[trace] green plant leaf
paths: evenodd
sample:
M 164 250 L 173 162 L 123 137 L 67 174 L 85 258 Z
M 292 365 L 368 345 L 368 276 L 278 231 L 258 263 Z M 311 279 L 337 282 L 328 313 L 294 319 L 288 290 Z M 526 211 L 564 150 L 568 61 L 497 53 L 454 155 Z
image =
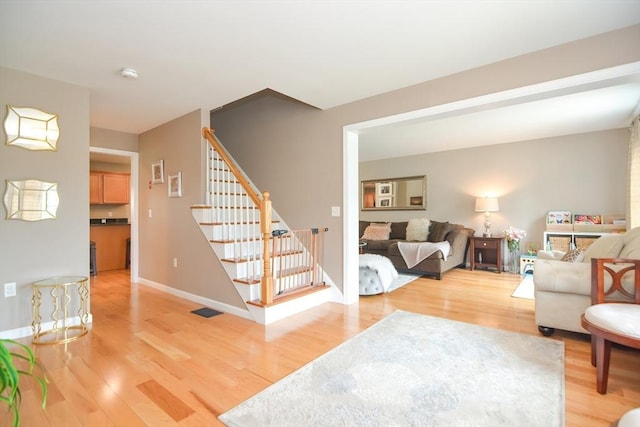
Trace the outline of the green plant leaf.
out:
M 42 404 L 43 410 L 46 406 L 47 390 L 48 380 L 41 365 L 37 361 L 34 353 L 31 348 L 24 344 L 8 339 L 0 339 L 0 403 L 6 403 L 10 412 L 13 416 L 13 423 L 14 427 L 18 427 L 20 423 L 20 417 L 19 408 L 22 396 L 19 385 L 19 379 L 20 375 L 33 377 L 39 383 L 42 394 Z M 23 360 L 27 365 L 27 370 L 17 368 L 15 364 L 16 360 Z M 35 374 L 33 370 L 37 367 L 40 371 L 40 374 Z M 9 350 L 9 346 L 14 347 L 13 351 Z

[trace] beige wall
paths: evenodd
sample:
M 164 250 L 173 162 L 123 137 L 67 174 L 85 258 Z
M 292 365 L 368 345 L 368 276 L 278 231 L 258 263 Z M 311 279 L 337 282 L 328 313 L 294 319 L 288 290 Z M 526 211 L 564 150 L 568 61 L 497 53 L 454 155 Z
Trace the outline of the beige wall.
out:
M 6 134 L 2 132 L 0 138 L 0 183 L 4 196 L 6 180 L 35 179 L 57 183 L 60 202 L 56 219 L 33 222 L 6 220 L 6 210 L 2 204 L 0 218 L 0 287 L 5 283 L 17 282 L 17 297 L 6 298 L 0 289 L 0 331 L 20 330 L 29 332 L 32 319 L 31 302 L 31 283 L 37 280 L 64 275 L 89 276 L 89 225 L 88 221 L 89 203 L 88 175 L 89 171 L 89 93 L 88 89 L 0 67 L 0 102 L 2 122 L 6 115 L 6 105 L 27 106 L 36 108 L 59 115 L 60 136 L 57 151 L 30 151 L 14 146 L 6 146 Z M 52 307 L 44 301 L 42 310 L 46 312 Z
M 475 197 L 489 194 L 499 196 L 500 211 L 491 215 L 492 231 L 496 236 L 511 225 L 527 232 L 522 248 L 528 247 L 527 242 L 532 241 L 542 248 L 545 214 L 550 210 L 567 210 L 576 213 L 611 214 L 625 212 L 625 190 L 627 150 L 629 139 L 629 129 L 614 130 L 451 151 L 360 163 L 360 179 L 364 180 L 391 177 L 427 175 L 427 211 L 362 211 L 359 218 L 375 221 L 405 221 L 411 218 L 421 217 L 464 224 L 476 230 L 476 235 L 482 235 L 485 214 L 474 212 Z
M 205 184 L 202 178 L 203 150 L 202 127 L 208 126 L 208 115 L 200 109 L 139 135 L 139 163 L 140 167 L 139 198 L 139 276 L 141 281 L 161 285 L 244 309 L 244 304 L 191 214 L 190 206 L 204 202 Z M 168 198 L 167 175 L 182 172 L 182 198 Z M 148 188 L 151 175 L 151 163 L 164 159 L 165 180 L 164 184 L 155 184 Z M 173 267 L 173 258 L 178 259 L 178 268 Z M 148 213 L 152 211 L 151 219 Z
M 133 152 L 138 152 L 138 135 L 106 129 L 91 127 L 90 131 L 91 133 L 91 147 L 96 147 Z
M 275 209 L 291 227 L 326 225 L 330 228 L 327 238 L 326 270 L 339 288 L 343 288 L 343 218 L 331 217 L 331 206 L 342 206 L 343 192 L 346 184 L 343 180 L 344 158 L 343 154 L 344 126 L 391 115 L 415 110 L 628 63 L 640 60 L 640 50 L 637 42 L 640 37 L 640 24 L 629 28 L 523 56 L 323 111 L 274 98 L 262 98 L 255 101 L 214 112 L 211 116 L 212 124 L 219 138 L 261 190 L 271 191 Z M 486 151 L 485 162 L 497 166 L 485 180 L 505 183 L 509 178 L 502 171 L 503 160 Z M 505 209 L 519 197 L 526 197 L 527 192 L 515 187 L 503 188 Z M 457 216 L 455 212 L 469 209 L 470 205 L 466 200 L 451 204 L 449 213 L 438 212 L 437 216 L 453 218 Z M 533 163 L 534 173 L 540 175 L 548 173 L 546 165 Z M 357 229 L 357 213 L 347 219 L 350 229 Z M 595 177 L 613 172 L 593 165 Z M 553 164 L 554 174 L 559 174 L 568 168 L 563 164 Z M 524 155 L 512 154 L 523 165 Z M 519 217 L 505 217 L 503 221 L 517 221 Z M 529 228 L 531 220 L 523 224 L 514 224 Z M 561 201 L 546 203 L 552 208 Z M 626 167 L 622 164 L 614 166 L 615 170 Z M 615 201 L 606 206 L 618 207 Z M 476 190 L 464 188 L 460 192 Z M 496 149 L 508 149 L 508 145 Z M 527 212 L 535 207 L 527 206 Z M 428 187 L 434 188 L 433 181 Z M 539 211 L 533 216 L 540 217 Z

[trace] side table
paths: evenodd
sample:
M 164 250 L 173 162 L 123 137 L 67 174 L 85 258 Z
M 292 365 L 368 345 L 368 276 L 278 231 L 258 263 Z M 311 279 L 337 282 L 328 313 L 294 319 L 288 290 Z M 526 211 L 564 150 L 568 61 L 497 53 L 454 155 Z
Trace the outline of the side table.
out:
M 472 236 L 470 239 L 470 265 L 472 271 L 478 267 L 485 268 L 495 268 L 499 274 L 502 270 L 502 243 L 503 237 L 490 237 Z
M 32 303 L 33 315 L 32 326 L 33 334 L 32 343 L 37 344 L 50 344 L 70 342 L 88 333 L 88 300 L 89 294 L 87 277 L 79 276 L 63 276 L 37 281 L 32 284 Z M 46 322 L 52 322 L 51 330 L 42 331 L 42 305 L 43 295 L 52 305 L 51 312 Z M 68 317 L 75 314 L 79 317 L 79 325 Z

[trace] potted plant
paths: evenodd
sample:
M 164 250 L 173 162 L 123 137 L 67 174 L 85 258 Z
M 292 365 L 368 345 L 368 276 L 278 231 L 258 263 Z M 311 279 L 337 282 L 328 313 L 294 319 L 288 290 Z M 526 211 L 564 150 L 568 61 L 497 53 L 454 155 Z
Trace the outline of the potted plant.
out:
M 13 426 L 16 427 L 20 425 L 20 419 L 19 408 L 21 400 L 21 396 L 19 380 L 21 375 L 31 376 L 37 381 L 40 386 L 42 394 L 42 409 L 46 407 L 47 387 L 48 381 L 32 350 L 27 346 L 12 340 L 4 339 L 0 339 L 0 403 L 6 403 L 8 406 L 8 411 L 13 415 Z M 40 374 L 34 372 L 35 368 L 40 370 Z

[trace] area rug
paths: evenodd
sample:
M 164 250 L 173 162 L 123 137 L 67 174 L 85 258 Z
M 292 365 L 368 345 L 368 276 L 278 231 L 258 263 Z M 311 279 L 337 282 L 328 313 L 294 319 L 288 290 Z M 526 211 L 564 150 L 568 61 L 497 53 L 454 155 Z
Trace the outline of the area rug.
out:
M 530 299 L 534 299 L 534 288 L 533 275 L 529 274 L 524 276 L 524 277 L 518 286 L 511 295 L 512 297 Z
M 564 425 L 564 343 L 552 339 L 503 331 L 455 321 L 401 311 L 396 311 L 359 334 L 262 391 L 219 417 L 222 422 L 231 427 L 278 426 L 513 426 L 551 427 Z
M 417 279 L 421 277 L 421 275 L 417 275 L 405 274 L 399 273 L 397 278 L 394 279 L 392 283 L 391 283 L 387 292 L 391 292 Z

